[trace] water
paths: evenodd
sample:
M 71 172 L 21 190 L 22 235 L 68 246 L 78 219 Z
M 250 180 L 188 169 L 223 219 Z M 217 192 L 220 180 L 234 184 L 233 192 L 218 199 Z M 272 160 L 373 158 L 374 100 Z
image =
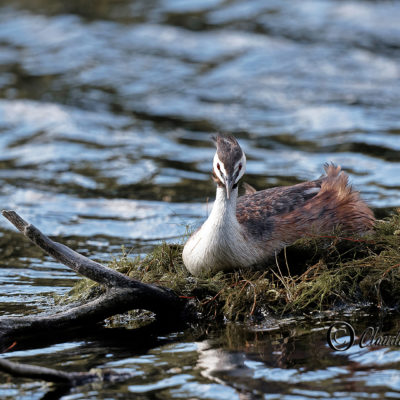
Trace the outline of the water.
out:
M 320 176 L 324 161 L 338 162 L 349 174 L 352 182 L 380 216 L 400 204 L 400 27 L 400 5 L 395 2 L 313 0 L 295 3 L 288 1 L 194 1 L 170 0 L 97 2 L 29 0 L 1 0 L 0 7 L 0 201 L 2 208 L 14 209 L 45 232 L 91 258 L 107 262 L 125 245 L 133 254 L 143 254 L 162 240 L 180 241 L 187 228 L 198 225 L 207 214 L 215 190 L 209 176 L 214 149 L 209 136 L 218 131 L 235 133 L 248 156 L 246 181 L 258 188 L 295 183 Z M 100 341 L 95 335 L 89 340 L 77 337 L 62 343 L 34 345 L 21 344 L 6 356 L 19 361 L 74 370 L 87 370 L 93 367 L 136 370 L 137 378 L 121 383 L 88 386 L 63 395 L 65 399 L 86 398 L 262 398 L 264 393 L 269 398 L 399 398 L 399 353 L 396 348 L 352 348 L 345 353 L 335 353 L 326 345 L 325 334 L 331 319 L 321 318 L 306 322 L 297 320 L 273 331 L 239 326 L 214 327 L 199 335 L 190 330 L 167 334 L 141 346 Z M 19 315 L 48 310 L 52 305 L 50 293 L 63 294 L 78 278 L 70 270 L 52 261 L 21 238 L 5 219 L 0 219 L 1 267 L 0 311 L 2 315 Z M 39 382 L 10 378 L 0 373 L 0 398 L 40 398 L 53 389 Z M 349 315 L 360 330 L 377 320 L 377 315 L 361 316 L 356 312 Z M 388 332 L 396 331 L 400 319 L 395 315 L 380 317 Z

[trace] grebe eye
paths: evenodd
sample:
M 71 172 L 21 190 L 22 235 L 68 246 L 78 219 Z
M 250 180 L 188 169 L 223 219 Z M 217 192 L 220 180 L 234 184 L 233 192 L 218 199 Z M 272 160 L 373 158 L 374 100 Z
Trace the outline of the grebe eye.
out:
M 221 164 L 217 163 L 217 169 L 220 170 L 220 165 Z
M 242 166 L 241 162 L 238 167 L 238 171 L 240 171 L 242 167 Z

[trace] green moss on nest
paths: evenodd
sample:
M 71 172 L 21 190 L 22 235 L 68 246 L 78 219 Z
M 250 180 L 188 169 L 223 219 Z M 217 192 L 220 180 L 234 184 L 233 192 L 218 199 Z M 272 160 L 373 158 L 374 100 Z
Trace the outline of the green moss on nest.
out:
M 194 277 L 189 274 L 183 264 L 181 256 L 183 246 L 163 244 L 157 247 L 143 259 L 130 257 L 123 251 L 122 257 L 111 262 L 109 266 L 145 283 L 153 283 L 171 288 L 179 295 L 195 303 L 201 317 L 208 319 L 213 318 L 224 318 L 229 320 L 262 319 L 268 315 L 297 314 L 315 310 L 331 309 L 337 306 L 372 303 L 376 305 L 396 306 L 400 299 L 400 214 L 398 213 L 385 220 L 377 223 L 375 232 L 367 236 L 358 238 L 345 238 L 335 234 L 323 237 L 312 237 L 301 239 L 286 249 L 267 265 L 257 269 L 224 273 L 202 277 Z M 72 299 L 88 299 L 98 296 L 102 290 L 99 286 L 84 279 L 71 290 Z

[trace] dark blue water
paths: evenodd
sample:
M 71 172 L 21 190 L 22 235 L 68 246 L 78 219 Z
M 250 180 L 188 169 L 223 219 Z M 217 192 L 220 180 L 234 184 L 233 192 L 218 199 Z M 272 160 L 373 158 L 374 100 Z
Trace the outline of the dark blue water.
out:
M 14 209 L 40 229 L 84 254 L 105 262 L 120 254 L 122 244 L 133 254 L 143 254 L 162 240 L 181 242 L 187 229 L 199 224 L 208 213 L 215 192 L 210 176 L 214 148 L 209 136 L 216 132 L 231 132 L 238 137 L 248 157 L 246 181 L 257 188 L 295 183 L 321 175 L 323 162 L 334 161 L 347 171 L 353 183 L 380 216 L 400 203 L 400 4 L 392 1 L 280 1 L 178 0 L 70 2 L 38 0 L 2 0 L 0 4 L 0 208 Z M 334 353 L 326 344 L 325 335 L 331 319 L 325 317 L 305 322 L 297 319 L 272 330 L 237 326 L 215 327 L 198 338 L 192 331 L 169 335 L 140 350 L 83 340 L 26 350 L 17 348 L 7 358 L 68 370 L 112 367 L 137 371 L 137 378 L 123 383 L 85 387 L 64 395 L 64 399 L 115 398 L 207 398 L 399 398 L 399 353 L 396 348 L 362 349 L 355 347 L 345 353 Z M 0 314 L 19 315 L 52 309 L 51 293 L 63 294 L 79 278 L 26 243 L 4 219 L 0 219 Z M 8 399 L 39 398 L 53 389 L 44 384 L 0 375 L 0 397 Z M 356 319 L 361 329 L 378 318 L 351 313 L 345 317 Z M 393 322 L 386 331 L 396 331 L 399 319 L 394 315 L 380 319 Z

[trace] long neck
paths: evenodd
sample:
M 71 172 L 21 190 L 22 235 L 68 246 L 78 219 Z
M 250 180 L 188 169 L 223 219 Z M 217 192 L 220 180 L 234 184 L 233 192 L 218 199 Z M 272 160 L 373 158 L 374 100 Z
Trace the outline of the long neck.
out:
M 243 246 L 243 238 L 240 225 L 236 217 L 236 205 L 238 193 L 237 187 L 232 192 L 229 199 L 227 199 L 225 189 L 217 187 L 216 198 L 211 213 L 200 229 L 195 232 L 186 243 L 182 255 L 185 264 L 189 271 L 196 275 L 206 271 L 220 270 L 230 266 L 243 265 L 248 255 L 248 251 Z
M 216 192 L 216 198 L 211 212 L 208 218 L 208 220 L 212 221 L 216 224 L 221 225 L 228 223 L 237 222 L 236 217 L 236 205 L 238 194 L 238 188 L 233 189 L 231 193 L 229 200 L 226 195 L 226 191 L 224 187 L 219 187 L 218 185 Z

